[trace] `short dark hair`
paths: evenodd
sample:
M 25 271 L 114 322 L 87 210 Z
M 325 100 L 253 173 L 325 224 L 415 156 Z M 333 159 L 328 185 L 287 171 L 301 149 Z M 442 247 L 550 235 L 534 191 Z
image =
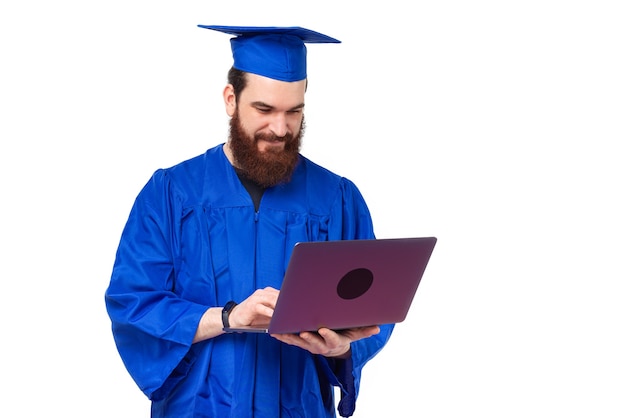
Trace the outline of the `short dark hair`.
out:
M 228 83 L 232 85 L 234 92 L 236 100 L 238 101 L 241 93 L 246 86 L 247 82 L 246 73 L 233 67 L 232 66 L 230 70 L 229 70 L 227 79 Z

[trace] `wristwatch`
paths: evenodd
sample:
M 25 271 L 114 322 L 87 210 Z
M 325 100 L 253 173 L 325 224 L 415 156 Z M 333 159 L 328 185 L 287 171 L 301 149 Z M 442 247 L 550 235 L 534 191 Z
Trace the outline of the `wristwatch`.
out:
M 224 328 L 228 328 L 230 327 L 229 320 L 229 316 L 231 312 L 237 305 L 237 303 L 233 301 L 228 301 L 222 310 L 222 320 L 223 326 Z

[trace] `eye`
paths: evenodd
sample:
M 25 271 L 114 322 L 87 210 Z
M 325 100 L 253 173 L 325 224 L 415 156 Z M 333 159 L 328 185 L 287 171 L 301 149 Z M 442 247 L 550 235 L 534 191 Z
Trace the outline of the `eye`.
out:
M 299 109 L 293 109 L 288 111 L 287 113 L 292 114 L 298 114 L 302 113 L 302 108 L 297 108 Z

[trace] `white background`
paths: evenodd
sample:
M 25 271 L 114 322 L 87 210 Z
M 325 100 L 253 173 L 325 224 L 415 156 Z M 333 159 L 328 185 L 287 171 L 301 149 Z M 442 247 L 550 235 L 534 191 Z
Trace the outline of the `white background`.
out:
M 625 216 L 626 16 L 621 1 L 485 1 L 215 1 L 64 1 L 3 2 L 0 8 L 0 150 L 2 273 L 0 316 L 3 345 L 1 416 L 149 417 L 149 404 L 125 371 L 113 343 L 103 299 L 119 237 L 134 198 L 155 168 L 171 166 L 225 140 L 228 126 L 220 95 L 231 60 L 228 35 L 197 28 L 196 24 L 304 26 L 343 40 L 341 45 L 310 45 L 305 155 L 356 182 L 370 204 L 379 238 L 434 235 L 440 238 L 407 320 L 398 325 L 390 343 L 365 369 L 355 417 L 626 417 L 626 320 Z

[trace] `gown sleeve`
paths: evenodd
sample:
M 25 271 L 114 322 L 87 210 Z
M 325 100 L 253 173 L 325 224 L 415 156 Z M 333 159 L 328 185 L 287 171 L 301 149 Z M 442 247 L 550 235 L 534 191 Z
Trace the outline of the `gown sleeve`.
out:
M 180 237 L 178 225 L 182 216 L 182 197 L 173 188 L 164 170 L 158 170 L 138 195 L 123 231 L 117 251 L 110 283 L 105 293 L 106 308 L 112 322 L 112 329 L 116 345 L 126 368 L 141 390 L 152 400 L 157 400 L 186 375 L 193 360 L 189 350 L 201 317 L 208 307 L 182 299 L 173 292 L 176 256 L 173 247 Z
M 388 341 L 394 328 L 394 324 L 380 324 L 380 330 L 379 334 L 351 343 L 351 358 L 344 360 L 328 359 L 324 358 L 318 361 L 318 365 L 331 383 L 339 387 L 341 391 L 341 399 L 338 405 L 338 411 L 342 417 L 349 417 L 354 413 L 360 385 L 362 370 L 365 364 L 375 356 Z M 341 188 L 342 196 L 340 205 L 338 204 L 331 219 L 330 232 L 331 239 L 375 239 L 371 215 L 364 199 L 357 187 L 350 180 L 343 178 Z

